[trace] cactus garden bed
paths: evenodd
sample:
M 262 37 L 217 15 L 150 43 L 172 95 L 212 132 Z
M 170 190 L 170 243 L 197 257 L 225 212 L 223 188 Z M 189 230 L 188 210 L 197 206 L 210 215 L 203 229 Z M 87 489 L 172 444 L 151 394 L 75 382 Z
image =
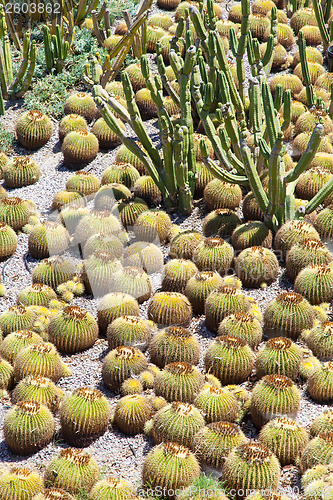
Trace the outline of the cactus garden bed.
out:
M 0 118 L 2 146 L 9 156 L 0 155 L 3 186 L 0 190 L 0 330 L 0 500 L 92 500 L 145 498 L 283 500 L 287 498 L 326 500 L 332 497 L 333 429 L 333 323 L 332 319 L 333 273 L 331 237 L 333 233 L 333 114 L 325 51 L 330 40 L 330 17 L 314 0 L 313 5 L 291 2 L 284 6 L 261 0 L 250 2 L 204 4 L 159 0 L 147 14 L 139 9 L 131 25 L 136 37 L 130 39 L 123 21 L 114 22 L 111 32 L 92 14 L 100 29 L 96 37 L 90 11 L 84 20 L 102 54 L 101 62 L 92 53 L 79 82 L 63 85 L 71 71 L 70 54 L 82 49 L 56 28 L 53 46 L 49 28 L 44 27 L 45 67 L 56 79 L 53 101 L 38 100 L 33 85 L 48 86 L 36 73 L 24 100 L 4 99 L 4 112 Z M 121 80 L 105 84 L 112 74 L 119 40 L 129 40 Z M 142 22 L 148 54 L 138 57 Z M 10 98 L 21 98 L 22 90 L 9 89 Z M 28 50 L 30 64 L 36 48 Z M 56 42 L 62 50 L 55 58 Z M 38 125 L 40 134 L 30 131 Z

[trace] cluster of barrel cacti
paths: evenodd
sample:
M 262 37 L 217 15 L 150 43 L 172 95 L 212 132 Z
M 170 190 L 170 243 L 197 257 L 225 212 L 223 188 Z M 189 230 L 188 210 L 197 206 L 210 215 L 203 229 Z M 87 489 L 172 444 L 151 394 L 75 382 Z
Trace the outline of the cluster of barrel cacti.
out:
M 98 462 L 82 448 L 116 431 L 125 436 L 144 434 L 153 446 L 143 459 L 142 488 L 162 488 L 165 498 L 207 499 L 205 491 L 196 496 L 187 488 L 200 482 L 200 471 L 214 471 L 222 480 L 216 499 L 243 498 L 262 500 L 261 492 L 270 489 L 270 500 L 277 500 L 282 466 L 297 466 L 302 475 L 302 486 L 306 500 L 328 500 L 314 495 L 313 490 L 332 487 L 333 435 L 333 412 L 329 409 L 317 416 L 307 430 L 297 420 L 304 389 L 313 402 L 324 405 L 333 402 L 333 324 L 329 313 L 333 297 L 333 260 L 326 242 L 333 235 L 331 113 L 321 89 L 329 79 L 316 50 L 304 44 L 312 45 L 307 28 L 317 21 L 311 7 L 295 9 L 289 22 L 270 0 L 256 0 L 251 6 L 244 0 L 230 9 L 228 21 L 222 19 L 221 5 L 158 0 L 160 7 L 176 9 L 175 16 L 154 13 L 147 21 L 147 51 L 157 54 L 158 75 L 153 75 L 147 57 L 127 66 L 120 81 L 94 87 L 94 97 L 84 92 L 73 93 L 65 103 L 65 116 L 58 126 L 65 164 L 80 167 L 93 160 L 101 149 L 117 148 L 115 161 L 98 177 L 93 171 L 77 170 L 68 177 L 63 190 L 55 194 L 52 204 L 53 220 L 43 220 L 33 202 L 0 192 L 0 256 L 3 260 L 16 252 L 18 232 L 24 232 L 29 256 L 38 261 L 33 267 L 30 285 L 18 291 L 16 303 L 0 314 L 0 400 L 13 402 L 2 421 L 5 444 L 13 455 L 32 455 L 50 444 L 56 434 L 71 447 L 60 450 L 45 467 L 44 478 L 29 469 L 8 466 L 0 470 L 0 499 L 71 500 L 85 494 L 94 500 L 136 498 L 136 486 L 114 476 L 101 480 Z M 97 341 L 109 348 L 102 359 L 99 387 L 78 386 L 62 356 L 89 355 Z M 15 128 L 20 145 L 34 151 L 47 143 L 53 132 L 53 122 L 38 110 L 22 113 Z M 38 182 L 42 169 L 27 155 L 11 159 L 0 157 L 3 180 L 10 190 Z M 167 201 L 189 214 L 193 199 L 203 198 L 205 217 L 197 231 L 175 223 Z M 275 287 L 284 272 L 289 285 L 262 307 L 247 289 Z M 49 64 L 61 66 L 69 47 L 56 37 L 48 48 Z M 157 117 L 162 147 L 161 154 L 146 131 L 144 120 Z M 252 73 L 247 97 L 245 93 L 244 56 L 246 50 Z M 278 75 L 267 81 L 270 69 L 294 66 L 294 74 Z M 95 315 L 79 299 L 84 295 L 85 300 L 97 298 Z M 294 164 L 283 145 L 294 136 Z M 64 392 L 62 377 L 73 377 L 74 391 Z M 120 38 L 105 37 L 104 44 L 112 53 Z M 294 33 L 299 35 L 299 51 L 291 57 L 289 50 L 294 43 Z M 130 124 L 140 143 L 127 138 L 125 123 Z M 98 58 L 90 78 L 101 77 Z M 196 326 L 201 322 L 205 324 L 205 342 Z M 226 54 L 230 46 L 235 62 L 229 64 Z M 43 33 L 50 44 L 48 28 Z

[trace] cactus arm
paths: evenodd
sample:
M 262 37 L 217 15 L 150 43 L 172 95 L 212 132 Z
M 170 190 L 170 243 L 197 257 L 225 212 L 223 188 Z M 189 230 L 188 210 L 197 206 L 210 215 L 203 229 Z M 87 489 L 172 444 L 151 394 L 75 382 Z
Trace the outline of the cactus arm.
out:
M 319 146 L 324 130 L 323 125 L 319 123 L 315 126 L 308 144 L 306 150 L 296 165 L 293 170 L 288 173 L 285 178 L 285 182 L 288 183 L 295 181 L 304 171 L 308 169 L 311 162 L 314 157 L 317 150 Z
M 276 88 L 274 99 L 274 107 L 276 111 L 280 111 L 282 105 L 283 99 L 283 92 L 282 85 L 280 84 L 278 84 Z
M 0 48 L 0 79 L 2 90 L 4 96 L 7 97 L 8 93 L 7 82 L 7 76 L 5 63 L 3 51 L 1 45 Z
M 280 130 L 280 126 L 274 111 L 274 105 L 269 87 L 266 81 L 262 81 L 262 99 L 264 107 L 264 111 L 266 120 L 266 125 L 268 133 L 270 145 L 273 149 L 273 147 L 277 138 L 277 135 Z
M 312 2 L 312 6 L 315 14 L 318 26 L 322 39 L 324 50 L 326 51 L 330 43 L 330 36 L 326 27 L 323 12 L 321 5 L 320 0 L 313 0 Z
M 161 116 L 160 120 L 161 130 L 160 134 L 163 148 L 163 158 L 164 162 L 165 178 L 167 182 L 168 191 L 173 198 L 175 198 L 177 193 L 177 181 L 175 172 L 175 168 L 173 146 L 173 139 L 170 133 L 170 129 L 167 121 L 165 117 Z
M 180 107 L 180 101 L 179 97 L 175 91 L 174 91 L 169 82 L 166 76 L 165 66 L 162 54 L 160 53 L 159 52 L 156 59 L 158 71 L 162 81 L 164 87 L 168 94 L 172 99 L 174 103 Z
M 327 23 L 331 14 L 332 4 L 332 0 L 327 0 L 325 4 L 324 19 L 325 23 Z
M 241 120 L 244 116 L 244 108 L 243 103 L 239 95 L 234 81 L 232 77 L 225 53 L 222 43 L 221 38 L 217 32 L 211 32 L 209 36 L 215 37 L 218 64 L 221 71 L 225 74 L 229 87 L 232 102 Z
M 271 33 L 268 38 L 265 53 L 262 59 L 262 64 L 264 68 L 270 64 L 271 58 L 272 58 L 275 44 L 274 39 L 274 37 Z
M 251 101 L 250 114 L 252 125 L 254 137 L 254 141 L 255 145 L 259 145 L 259 141 L 262 136 L 262 106 L 260 92 L 260 85 L 258 79 L 250 79 L 251 97 Z
M 33 41 L 30 48 L 30 63 L 21 87 L 20 91 L 12 95 L 16 97 L 17 98 L 19 98 L 23 96 L 27 91 L 32 81 L 33 75 L 35 70 L 37 55 L 37 50 L 36 43 L 37 42 Z
M 187 137 L 188 131 L 186 127 L 177 125 L 175 128 L 174 139 L 173 143 L 174 147 L 175 161 L 174 165 L 176 178 L 178 187 L 179 207 L 181 213 L 188 214 L 192 212 L 192 199 L 190 187 L 188 182 L 187 159 L 187 150 L 188 144 Z
M 270 154 L 268 170 L 268 180 L 269 178 L 268 187 L 268 197 L 269 201 L 266 214 L 271 218 L 277 211 L 279 206 L 280 200 L 280 158 L 281 152 L 283 145 L 283 134 L 280 132 Z
M 305 213 L 308 214 L 314 211 L 318 206 L 322 204 L 327 197 L 333 192 L 333 178 L 331 178 L 320 190 L 309 202 L 306 206 L 305 209 Z
M 230 48 L 234 57 L 238 56 L 237 55 L 238 49 L 238 41 L 235 29 L 232 26 L 229 33 L 230 37 Z
M 300 59 L 302 72 L 304 83 L 306 87 L 307 103 L 309 107 L 315 106 L 315 96 L 313 90 L 313 86 L 311 82 L 306 53 L 306 44 L 304 34 L 301 30 L 298 36 L 298 40 Z
M 12 60 L 12 56 L 10 48 L 10 44 L 9 37 L 5 34 L 3 41 L 3 47 L 4 57 L 6 69 L 7 77 L 7 82 L 9 86 L 12 83 L 13 79 Z
M 238 176 L 232 173 L 225 170 L 219 165 L 209 157 L 209 152 L 207 144 L 203 138 L 200 142 L 200 147 L 203 158 L 203 162 L 210 172 L 217 178 L 225 182 L 232 184 L 236 184 L 248 186 L 248 180 L 246 176 Z
M 5 112 L 5 108 L 3 96 L 1 88 L 1 85 L 0 87 L 0 116 L 4 116 Z
M 251 187 L 251 189 L 258 203 L 260 209 L 265 214 L 268 204 L 268 198 L 263 188 L 259 175 L 253 162 L 250 149 L 247 144 L 246 139 L 246 124 L 244 120 L 241 124 L 240 147 L 242 154 L 245 172 Z
M 197 7 L 191 5 L 189 8 L 189 12 L 191 20 L 194 26 L 195 31 L 198 38 L 200 39 L 202 48 L 208 57 L 210 52 L 209 47 L 207 43 L 208 34 L 205 27 L 202 15 L 201 14 Z
M 242 13 L 241 28 L 241 35 L 239 39 L 238 44 L 236 58 L 236 66 L 237 76 L 239 83 L 239 94 L 244 106 L 244 83 L 245 79 L 244 58 L 247 42 L 247 36 L 249 29 L 250 0 L 241 0 L 241 9 Z
M 119 125 L 116 119 L 109 109 L 105 99 L 103 87 L 95 85 L 93 89 L 93 94 L 97 105 L 104 119 L 113 132 L 117 135 L 125 146 L 143 162 L 149 174 L 161 191 L 162 195 L 165 200 L 170 196 L 166 186 L 165 180 L 158 171 L 148 155 L 143 151 L 141 149 L 134 140 L 124 135 L 124 131 Z
M 44 25 L 43 28 L 43 34 L 44 48 L 46 63 L 47 71 L 51 73 L 54 63 L 53 49 L 52 48 L 50 31 L 48 27 L 49 26 Z
M 283 122 L 281 128 L 282 132 L 283 131 L 287 130 L 290 125 L 292 112 L 291 105 L 292 100 L 291 97 L 291 92 L 288 88 L 285 93 L 284 95 L 283 116 Z
M 277 15 L 276 6 L 272 6 L 274 7 L 271 10 L 271 34 L 273 37 L 273 42 L 269 42 L 273 45 L 271 56 L 268 62 L 266 64 L 266 57 L 265 60 L 266 65 L 262 64 L 264 65 L 266 77 L 270 74 L 272 66 L 274 55 L 274 47 L 277 45 L 278 41 L 278 26 Z M 267 49 L 268 47 L 268 41 L 267 43 Z
M 30 34 L 27 32 L 24 38 L 23 43 L 23 50 L 22 61 L 19 68 L 15 79 L 12 83 L 9 89 L 9 92 L 16 88 L 18 84 L 22 82 L 24 76 L 27 70 L 29 62 L 30 40 Z
M 124 71 L 121 76 L 124 91 L 127 103 L 128 111 L 130 116 L 130 120 L 131 126 L 138 137 L 143 146 L 146 150 L 151 158 L 155 166 L 158 170 L 162 170 L 162 162 L 158 151 L 152 142 L 150 136 L 149 136 L 143 123 L 137 106 L 134 97 L 134 93 L 128 76 Z

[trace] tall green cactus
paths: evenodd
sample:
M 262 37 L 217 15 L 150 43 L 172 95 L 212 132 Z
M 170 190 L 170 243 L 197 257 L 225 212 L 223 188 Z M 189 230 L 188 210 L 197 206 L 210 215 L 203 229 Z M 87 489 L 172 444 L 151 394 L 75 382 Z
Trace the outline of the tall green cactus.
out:
M 14 77 L 12 65 L 12 56 L 4 10 L 0 6 L 0 84 L 3 98 L 19 98 L 23 96 L 28 89 L 31 83 L 35 69 L 37 53 L 36 45 L 35 41 L 31 42 L 29 32 L 26 33 L 23 39 L 22 50 L 22 57 L 21 62 L 15 77 Z
M 60 25 L 57 24 L 55 30 L 55 34 L 51 36 L 50 30 L 48 26 L 46 25 L 43 26 L 43 35 L 44 47 L 47 70 L 50 73 L 54 67 L 56 73 L 62 73 L 64 70 L 66 62 L 70 47 L 69 39 L 72 38 L 70 33 L 63 34 L 63 31 Z

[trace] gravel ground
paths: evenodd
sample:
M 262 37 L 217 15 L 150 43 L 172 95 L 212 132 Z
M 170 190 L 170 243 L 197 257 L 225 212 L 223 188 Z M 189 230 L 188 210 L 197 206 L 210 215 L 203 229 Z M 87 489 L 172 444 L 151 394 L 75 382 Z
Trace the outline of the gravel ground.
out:
M 95 456 L 100 466 L 102 474 L 114 474 L 139 484 L 143 459 L 153 443 L 143 435 L 127 437 L 111 427 L 106 433 L 86 449 Z M 37 204 L 41 217 L 46 219 L 51 216 L 50 209 L 52 200 L 55 193 L 65 188 L 66 179 L 73 173 L 63 165 L 60 144 L 58 140 L 57 125 L 49 142 L 37 152 L 31 153 L 19 147 L 15 148 L 17 154 L 29 154 L 42 168 L 42 176 L 35 185 L 9 191 L 10 195 L 32 200 Z M 102 390 L 113 408 L 120 397 L 105 389 L 102 382 L 101 373 L 102 361 L 108 350 L 107 342 L 100 338 L 93 347 L 83 353 L 64 357 L 64 361 L 69 365 L 72 371 L 72 376 L 60 380 L 58 385 L 65 391 L 69 392 L 79 387 L 88 386 Z M 0 300 L 0 313 L 15 304 L 17 293 L 23 288 L 31 284 L 31 272 L 37 261 L 26 257 L 28 235 L 20 234 L 18 238 L 18 249 L 8 261 L 0 263 L 0 268 L 9 294 Z M 36 467 L 41 471 L 56 452 L 67 446 L 62 440 L 57 421 L 57 432 L 52 443 L 39 452 L 29 457 L 19 457 L 10 453 L 5 444 L 0 426 L 0 460 L 4 463 L 17 463 Z M 282 268 L 279 278 L 271 285 L 265 289 L 253 290 L 245 290 L 246 294 L 258 300 L 261 310 L 282 290 L 291 288 L 291 284 L 285 276 Z M 301 408 L 296 421 L 308 428 L 315 417 L 324 411 L 328 407 L 315 404 L 307 397 L 305 386 L 301 384 L 302 396 Z M 176 213 L 172 215 L 173 220 L 184 229 L 192 228 L 201 230 L 203 217 L 207 213 L 202 201 L 197 204 L 190 217 L 179 217 Z M 214 335 L 205 328 L 204 317 L 193 318 L 190 329 L 200 341 L 202 357 L 199 366 L 203 367 L 203 356 Z M 108 152 L 100 152 L 94 160 L 84 170 L 92 172 L 100 178 L 104 170 L 115 161 L 116 150 Z M 9 131 L 13 131 L 17 118 L 21 111 L 20 102 L 13 107 L 9 106 L 4 117 L 0 121 Z M 283 469 L 281 486 L 299 486 L 299 473 L 296 467 L 288 466 Z M 73 303 L 88 309 L 96 316 L 97 301 L 91 298 L 84 297 L 75 299 Z M 248 418 L 241 425 L 248 438 L 256 438 L 257 432 Z M 5 402 L 0 403 L 0 425 L 10 404 Z M 149 132 L 156 138 L 156 121 L 145 122 Z M 159 290 L 161 275 L 154 275 L 152 279 L 154 291 Z M 141 306 L 142 318 L 147 316 L 147 303 Z M 255 379 L 253 375 L 244 386 L 251 387 Z M 167 260 L 168 247 L 164 247 L 163 252 Z M 160 10 L 154 7 L 154 11 Z

